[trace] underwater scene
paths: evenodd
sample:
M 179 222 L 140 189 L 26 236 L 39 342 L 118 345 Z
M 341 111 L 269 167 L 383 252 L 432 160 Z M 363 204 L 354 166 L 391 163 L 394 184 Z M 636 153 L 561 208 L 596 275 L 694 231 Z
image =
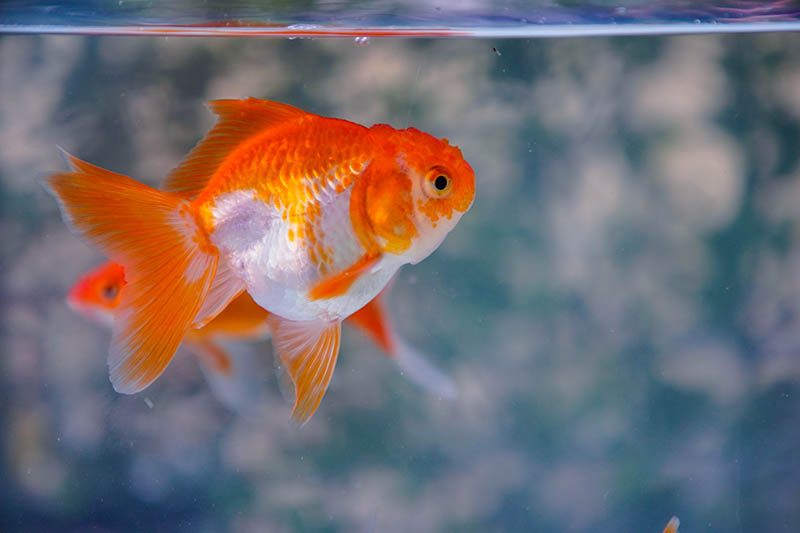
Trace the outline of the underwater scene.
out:
M 676 515 L 682 532 L 800 531 L 800 41 L 796 32 L 741 35 L 590 37 L 562 39 L 261 39 L 146 36 L 4 35 L 0 44 L 0 531 L 462 532 L 660 531 Z M 109 378 L 110 319 L 123 285 L 102 252 L 66 226 L 46 180 L 88 168 L 79 159 L 157 189 L 226 112 L 213 100 L 250 97 L 288 104 L 310 113 L 370 126 L 414 127 L 459 148 L 474 176 L 474 199 L 451 230 L 427 259 L 405 265 L 363 314 L 346 318 L 331 383 L 313 415 L 292 423 L 293 392 L 262 320 L 242 325 L 259 310 L 240 310 L 236 326 L 217 335 L 190 332 L 164 372 L 137 394 L 118 394 Z M 128 217 L 111 187 L 97 186 L 92 201 Z M 468 183 L 436 172 L 429 195 Z M 157 308 L 144 326 L 167 332 L 174 318 Z M 160 255 L 159 241 L 144 235 L 136 247 Z M 113 283 L 83 277 L 92 271 Z

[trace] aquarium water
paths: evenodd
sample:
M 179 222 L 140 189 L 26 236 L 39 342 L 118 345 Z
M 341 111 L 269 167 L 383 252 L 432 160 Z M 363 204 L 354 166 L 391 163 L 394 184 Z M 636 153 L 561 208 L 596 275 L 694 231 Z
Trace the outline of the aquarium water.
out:
M 798 2 L 573 1 L 515 2 L 224 2 L 190 3 L 73 1 L 56 3 L 5 1 L 0 11 L 0 531 L 483 532 L 661 531 L 673 515 L 684 532 L 800 532 L 800 32 Z M 230 343 L 227 350 L 252 354 L 258 393 L 244 413 L 229 409 L 213 392 L 194 359 L 182 349 L 156 383 L 135 396 L 115 393 L 108 378 L 109 330 L 71 310 L 64 298 L 76 279 L 105 258 L 64 226 L 56 203 L 38 184 L 43 175 L 66 168 L 58 146 L 84 160 L 155 186 L 215 124 L 207 101 L 249 97 L 268 99 L 367 125 L 413 126 L 458 145 L 476 173 L 475 203 L 433 256 L 401 270 L 387 299 L 396 333 L 454 381 L 458 396 L 448 399 L 421 389 L 354 329 L 345 329 L 336 372 L 320 408 L 303 428 L 292 427 L 269 340 Z

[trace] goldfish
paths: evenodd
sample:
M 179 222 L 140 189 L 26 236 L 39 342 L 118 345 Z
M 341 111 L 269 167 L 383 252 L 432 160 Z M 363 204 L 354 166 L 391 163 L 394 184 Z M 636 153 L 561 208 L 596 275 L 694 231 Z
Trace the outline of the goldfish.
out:
M 235 357 L 219 345 L 219 340 L 259 340 L 269 335 L 267 320 L 270 313 L 258 305 L 245 292 L 232 301 L 229 305 L 204 327 L 188 331 L 182 343 L 198 360 L 211 388 L 220 401 L 235 411 L 246 412 L 251 406 L 258 387 L 251 369 L 253 365 L 240 354 Z M 389 318 L 385 301 L 389 287 L 387 286 L 378 296 L 345 320 L 363 333 L 413 381 L 421 387 L 442 397 L 451 398 L 455 395 L 455 387 L 450 378 L 434 367 L 424 357 L 408 346 L 398 337 Z M 121 294 L 126 284 L 124 266 L 109 261 L 81 276 L 68 292 L 67 303 L 73 310 L 94 321 L 109 326 L 113 325 L 113 313 L 119 305 Z
M 71 170 L 51 174 L 42 181 L 59 203 L 63 219 L 70 228 L 125 268 L 127 283 L 114 317 L 109 358 L 110 379 L 116 391 L 131 394 L 145 389 L 165 370 L 188 331 L 204 326 L 244 291 L 271 315 L 267 318 L 274 348 L 294 385 L 295 401 L 290 418 L 298 425 L 306 423 L 317 409 L 329 385 L 339 352 L 342 321 L 376 297 L 402 265 L 419 263 L 436 249 L 474 202 L 475 174 L 457 147 L 414 128 L 399 130 L 383 123 L 367 127 L 341 119 L 324 117 L 281 103 L 251 98 L 242 100 L 216 100 L 209 103 L 219 122 L 166 178 L 161 191 L 68 155 Z

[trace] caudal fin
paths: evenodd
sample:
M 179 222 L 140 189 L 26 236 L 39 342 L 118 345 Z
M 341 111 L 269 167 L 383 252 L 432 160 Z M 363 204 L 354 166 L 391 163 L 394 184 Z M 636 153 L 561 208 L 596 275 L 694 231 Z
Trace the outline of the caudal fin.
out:
M 216 273 L 219 255 L 198 226 L 188 202 L 176 195 L 162 192 L 137 182 L 128 177 L 105 170 L 67 155 L 73 171 L 55 173 L 44 179 L 43 184 L 58 200 L 64 220 L 70 228 L 125 268 L 127 282 L 115 315 L 109 358 L 110 379 L 116 391 L 124 393 L 135 393 L 145 388 L 163 372 L 202 306 Z

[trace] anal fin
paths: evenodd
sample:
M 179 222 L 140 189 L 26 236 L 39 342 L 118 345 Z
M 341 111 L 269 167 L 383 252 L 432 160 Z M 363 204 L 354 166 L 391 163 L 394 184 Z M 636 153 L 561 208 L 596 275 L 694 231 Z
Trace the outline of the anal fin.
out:
M 293 422 L 300 426 L 306 423 L 317 409 L 329 385 L 339 352 L 341 329 L 341 322 L 296 322 L 287 320 L 272 314 L 269 319 L 274 348 L 294 386 L 295 401 L 291 416 Z

